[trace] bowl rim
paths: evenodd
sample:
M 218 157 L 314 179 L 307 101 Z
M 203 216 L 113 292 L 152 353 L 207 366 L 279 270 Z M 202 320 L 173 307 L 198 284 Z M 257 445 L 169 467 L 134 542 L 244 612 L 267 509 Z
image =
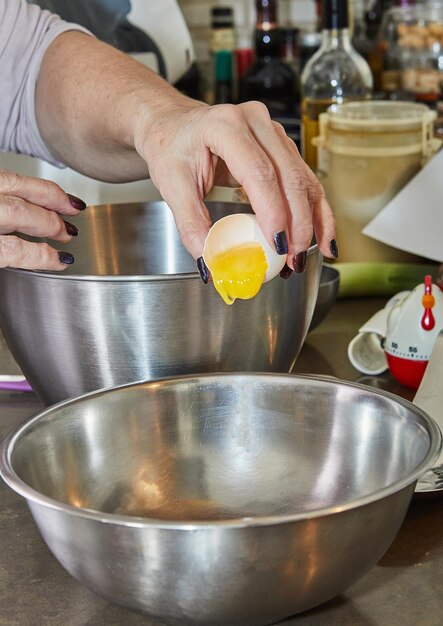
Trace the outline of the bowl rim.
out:
M 30 270 L 10 267 L 0 268 L 0 276 L 2 271 L 34 276 L 47 279 L 66 280 L 85 282 L 89 281 L 112 282 L 151 282 L 181 280 L 201 280 L 198 270 L 171 274 L 119 275 L 81 274 L 71 273 L 75 266 L 58 272 L 50 270 Z M 109 204 L 105 203 L 88 206 L 88 212 L 108 210 L 110 205 L 116 211 L 125 211 L 131 207 L 141 207 L 149 212 L 159 210 L 168 214 L 171 220 L 175 219 L 170 208 L 164 199 L 160 198 L 155 200 L 136 202 L 118 202 Z M 209 211 L 213 207 L 223 206 L 230 209 L 224 217 L 230 214 L 255 214 L 250 203 L 222 200 L 214 200 L 206 199 L 205 204 Z M 321 254 L 316 241 L 307 250 L 308 256 L 316 253 Z M 214 223 L 222 218 L 222 217 L 214 219 Z M 45 241 L 44 237 L 35 239 Z
M 31 270 L 19 268 L 5 267 L 0 269 L 0 272 L 8 272 L 33 276 L 37 276 L 44 279 L 67 280 L 83 282 L 93 281 L 100 282 L 114 282 L 118 283 L 125 282 L 161 282 L 177 280 L 187 280 L 192 279 L 202 281 L 198 271 L 168 274 L 125 275 L 75 274 L 67 274 L 62 270 L 58 272 L 47 270 Z M 313 244 L 307 251 L 308 257 L 316 253 L 321 254 L 317 244 Z
M 160 379 L 139 381 L 93 391 L 83 395 L 65 400 L 45 408 L 15 427 L 4 440 L 0 449 L 0 475 L 9 487 L 27 500 L 28 504 L 32 503 L 74 516 L 93 520 L 98 522 L 129 527 L 181 530 L 242 528 L 271 526 L 317 518 L 352 510 L 392 495 L 411 485 L 430 468 L 439 455 L 442 447 L 442 433 L 433 418 L 413 403 L 391 392 L 327 375 L 297 374 L 285 374 L 262 372 L 223 372 L 164 377 Z M 279 378 L 285 380 L 294 379 L 302 381 L 306 379 L 358 389 L 386 398 L 399 404 L 420 417 L 429 438 L 429 448 L 424 458 L 415 468 L 402 478 L 387 486 L 348 502 L 336 504 L 308 511 L 290 514 L 243 517 L 229 519 L 196 521 L 190 520 L 170 520 L 106 513 L 93 509 L 77 507 L 56 500 L 41 493 L 28 485 L 14 470 L 11 457 L 16 442 L 41 419 L 62 407 L 80 403 L 87 399 L 129 388 L 170 383 L 174 381 L 205 380 L 211 379 L 217 381 L 226 377 L 245 378 Z
M 334 286 L 339 283 L 340 279 L 340 272 L 335 268 L 333 264 L 326 261 L 324 261 L 322 265 L 319 286 L 323 287 L 327 287 Z

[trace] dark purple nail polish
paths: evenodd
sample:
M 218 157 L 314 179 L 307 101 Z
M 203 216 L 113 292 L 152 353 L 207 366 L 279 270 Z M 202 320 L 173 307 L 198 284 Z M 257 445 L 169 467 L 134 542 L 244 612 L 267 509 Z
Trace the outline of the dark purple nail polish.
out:
M 197 267 L 201 278 L 204 283 L 206 284 L 209 282 L 210 278 L 210 274 L 209 270 L 204 261 L 203 257 L 199 257 L 197 260 Z
M 286 263 L 279 274 L 280 277 L 286 280 L 287 279 L 292 275 L 293 271 Z
M 67 233 L 72 236 L 78 236 L 78 228 L 73 224 L 65 220 L 64 221 Z
M 306 268 L 307 258 L 307 251 L 302 252 L 298 253 L 294 256 L 294 271 L 297 273 L 302 273 L 304 272 Z
M 275 248 L 278 254 L 280 255 L 284 255 L 288 253 L 288 245 L 287 236 L 285 231 L 280 231 L 274 235 L 274 242 Z
M 78 210 L 82 210 L 86 209 L 86 204 L 84 201 L 77 197 L 70 194 L 67 194 L 68 197 L 71 204 L 74 208 Z
M 334 258 L 338 258 L 339 254 L 338 251 L 338 247 L 335 239 L 332 239 L 330 242 L 330 251 L 332 255 Z
M 74 263 L 74 257 L 71 253 L 59 251 L 58 254 L 60 262 L 66 265 L 70 265 Z

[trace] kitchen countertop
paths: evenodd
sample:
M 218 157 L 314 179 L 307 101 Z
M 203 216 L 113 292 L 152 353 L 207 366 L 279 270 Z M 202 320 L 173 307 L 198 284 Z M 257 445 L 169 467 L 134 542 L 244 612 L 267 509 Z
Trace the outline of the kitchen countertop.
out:
M 441 626 L 443 622 L 443 595 L 441 588 L 443 565 L 443 494 L 430 496 L 418 495 L 414 497 L 405 520 L 394 542 L 378 564 L 363 578 L 343 594 L 322 606 L 280 623 L 285 626 Z M 40 536 L 24 500 L 0 481 L 0 626 L 159 626 L 157 622 L 137 613 L 110 604 L 83 587 L 62 568 L 50 553 Z M 322 324 L 309 334 L 293 372 L 324 374 L 373 385 L 412 399 L 413 393 L 395 383 L 389 373 L 376 377 L 360 376 L 347 359 L 347 346 L 359 327 L 376 311 L 384 306 L 386 299 L 373 298 L 339 301 Z M 34 393 L 15 393 L 0 391 L 0 440 L 18 423 L 43 408 Z M 0 373 L 14 371 L 14 362 L 0 336 Z

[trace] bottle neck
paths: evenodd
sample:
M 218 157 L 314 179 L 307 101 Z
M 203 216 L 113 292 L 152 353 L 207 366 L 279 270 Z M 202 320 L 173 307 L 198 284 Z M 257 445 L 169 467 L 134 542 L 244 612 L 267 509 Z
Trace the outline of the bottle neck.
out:
M 323 5 L 323 30 L 337 30 L 346 29 L 349 27 L 348 8 L 348 0 L 326 0 Z
M 337 29 L 324 29 L 322 32 L 322 49 L 330 49 L 339 48 L 347 50 L 351 50 L 353 46 L 351 41 L 350 32 L 348 28 L 341 28 Z
M 256 29 L 263 30 L 270 30 L 274 28 L 278 25 L 277 12 L 277 4 L 276 0 L 256 0 Z
M 255 45 L 256 57 L 260 59 L 280 58 L 282 46 L 282 31 L 278 28 L 272 28 L 274 29 L 268 30 L 255 29 Z

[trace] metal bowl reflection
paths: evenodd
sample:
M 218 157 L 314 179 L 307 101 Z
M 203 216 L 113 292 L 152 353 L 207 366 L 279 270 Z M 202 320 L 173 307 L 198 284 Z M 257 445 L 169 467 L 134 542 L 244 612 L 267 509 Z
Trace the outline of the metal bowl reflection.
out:
M 225 305 L 212 286 L 203 284 L 196 270 L 195 262 L 181 244 L 171 211 L 163 201 L 143 204 L 90 206 L 76 221 L 81 234 L 67 246 L 76 258 L 75 264 L 60 274 L 9 269 L 0 269 L 0 325 L 12 354 L 29 382 L 44 402 L 49 404 L 97 389 L 138 381 L 173 375 L 222 371 L 259 371 L 288 372 L 292 369 L 307 334 L 316 302 L 321 266 L 321 255 L 315 246 L 309 249 L 306 272 L 284 280 L 277 278 L 264 285 L 256 297 L 248 301 L 237 301 L 230 307 Z M 251 211 L 247 205 L 230 203 L 207 203 L 214 221 L 229 213 Z
M 26 499 L 42 535 L 59 562 L 83 584 L 113 602 L 142 611 L 166 624 L 212 626 L 264 626 L 319 604 L 346 590 L 376 563 L 391 544 L 405 516 L 417 479 L 437 456 L 441 441 L 439 429 L 418 407 L 389 393 L 331 379 L 273 374 L 223 374 L 152 381 L 94 393 L 50 407 L 21 426 L 4 442 L 0 470 L 6 482 Z

